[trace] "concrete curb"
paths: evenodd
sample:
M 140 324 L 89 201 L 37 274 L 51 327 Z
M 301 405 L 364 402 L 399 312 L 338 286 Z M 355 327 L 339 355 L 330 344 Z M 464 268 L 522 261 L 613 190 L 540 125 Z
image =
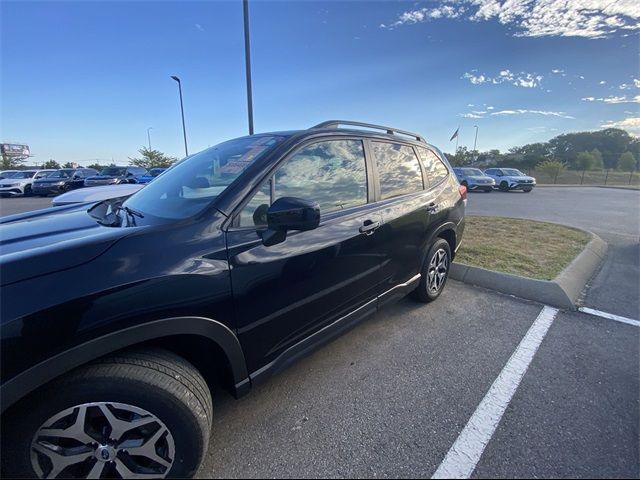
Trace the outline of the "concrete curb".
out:
M 599 237 L 591 232 L 592 239 L 578 256 L 552 281 L 534 279 L 485 269 L 458 263 L 452 263 L 449 275 L 452 279 L 534 301 L 563 309 L 575 310 L 577 301 L 584 287 L 598 269 L 605 257 L 608 245 Z

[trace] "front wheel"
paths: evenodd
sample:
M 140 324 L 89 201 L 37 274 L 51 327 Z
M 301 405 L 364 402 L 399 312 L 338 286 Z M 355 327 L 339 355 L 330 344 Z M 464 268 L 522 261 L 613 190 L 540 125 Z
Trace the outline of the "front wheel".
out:
M 193 366 L 177 355 L 160 349 L 145 349 L 111 355 L 73 371 L 31 397 L 5 417 L 2 440 L 2 477 L 75 478 L 148 478 L 189 477 L 195 473 L 207 447 L 212 417 L 211 398 L 205 381 Z
M 505 192 L 506 192 L 509 190 L 509 186 L 507 182 L 506 181 L 502 181 L 499 186 L 500 191 Z
M 528 193 L 532 191 L 532 188 L 528 187 L 529 188 L 523 188 L 523 191 L 526 193 Z
M 438 238 L 429 249 L 421 270 L 421 277 L 419 285 L 412 293 L 417 300 L 427 303 L 437 299 L 443 290 L 448 276 L 451 259 L 451 252 L 449 244 L 446 240 Z

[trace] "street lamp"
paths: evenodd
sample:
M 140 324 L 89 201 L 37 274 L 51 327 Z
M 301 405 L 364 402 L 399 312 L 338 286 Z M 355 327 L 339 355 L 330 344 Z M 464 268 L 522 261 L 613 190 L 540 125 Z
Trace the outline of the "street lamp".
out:
M 473 147 L 474 153 L 476 150 L 477 141 L 478 131 L 478 127 L 479 126 L 475 125 L 474 126 L 476 130 L 475 132 L 474 149 Z
M 154 128 L 153 127 L 149 127 L 147 128 L 148 142 L 149 150 L 151 150 L 151 145 L 150 134 L 150 130 Z
M 251 74 L 250 51 L 249 19 L 248 0 L 243 0 L 244 35 L 245 45 L 245 54 L 246 76 L 247 98 L 249 133 L 251 136 L 254 132 L 253 123 L 252 90 Z
M 185 148 L 185 156 L 188 156 L 187 139 L 186 134 L 186 130 L 184 114 L 183 101 L 181 85 L 181 83 L 180 79 L 176 76 L 171 76 L 171 78 L 177 82 L 179 87 L 179 91 L 181 111 L 183 131 L 184 140 Z

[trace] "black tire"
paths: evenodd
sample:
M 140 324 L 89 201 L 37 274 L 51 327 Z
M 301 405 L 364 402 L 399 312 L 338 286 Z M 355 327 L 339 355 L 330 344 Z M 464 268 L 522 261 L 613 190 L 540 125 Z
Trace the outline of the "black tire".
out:
M 502 181 L 499 186 L 500 191 L 505 192 L 509 191 L 509 187 L 507 182 L 506 181 Z
M 3 416 L 2 454 L 2 477 L 35 477 L 36 473 L 31 463 L 31 441 L 39 428 L 56 414 L 72 407 L 95 402 L 104 402 L 124 404 L 143 409 L 152 414 L 166 426 L 173 437 L 175 448 L 173 463 L 167 475 L 168 479 L 194 476 L 207 448 L 212 419 L 212 405 L 210 393 L 205 381 L 195 367 L 182 358 L 168 351 L 154 348 L 146 348 L 116 353 L 81 367 L 53 382 L 24 401 Z M 86 462 L 99 463 L 91 457 Z M 119 452 L 117 459 L 128 453 Z
M 32 189 L 31 185 L 26 185 L 24 191 L 23 195 L 24 197 L 28 197 L 32 196 Z
M 523 188 L 523 192 L 528 193 L 532 191 L 532 188 L 526 187 L 528 188 Z
M 430 247 L 426 256 L 420 272 L 421 276 L 420 281 L 416 289 L 412 292 L 412 296 L 417 300 L 426 303 L 431 302 L 438 298 L 444 289 L 450 268 L 451 260 L 451 252 L 449 244 L 445 239 L 438 238 Z M 448 262 L 444 278 L 437 291 L 433 292 L 428 286 L 429 271 L 431 262 L 436 253 L 441 250 L 443 250 L 446 254 Z
M 493 189 L 494 188 L 488 188 L 484 190 L 486 194 L 487 193 L 492 193 Z
M 38 196 L 44 198 L 44 197 L 48 197 L 48 194 L 38 194 Z

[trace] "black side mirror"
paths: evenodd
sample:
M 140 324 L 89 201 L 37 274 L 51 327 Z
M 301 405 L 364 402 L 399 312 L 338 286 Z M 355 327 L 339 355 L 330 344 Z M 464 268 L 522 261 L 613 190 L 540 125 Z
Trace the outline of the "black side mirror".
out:
M 303 199 L 292 197 L 282 197 L 275 201 L 267 211 L 267 229 L 259 232 L 265 246 L 269 246 L 283 242 L 286 238 L 287 231 L 292 230 L 296 230 L 303 231 L 312 230 L 318 227 L 320 219 L 320 212 L 319 203 Z

